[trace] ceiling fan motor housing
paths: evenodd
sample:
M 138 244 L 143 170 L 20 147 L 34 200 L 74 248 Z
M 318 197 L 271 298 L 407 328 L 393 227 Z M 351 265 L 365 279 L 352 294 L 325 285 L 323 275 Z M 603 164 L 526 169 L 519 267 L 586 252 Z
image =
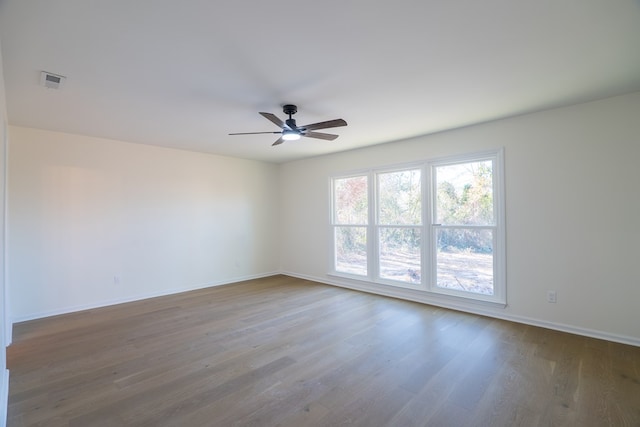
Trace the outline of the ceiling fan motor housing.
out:
M 297 131 L 297 129 L 296 120 L 291 118 L 285 120 L 285 124 L 292 130 Z

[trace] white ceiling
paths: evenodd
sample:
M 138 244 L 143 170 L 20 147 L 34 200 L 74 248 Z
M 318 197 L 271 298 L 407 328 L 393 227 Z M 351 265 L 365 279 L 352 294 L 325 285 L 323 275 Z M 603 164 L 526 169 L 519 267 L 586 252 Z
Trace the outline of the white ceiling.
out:
M 308 1 L 278 0 L 109 0 L 0 0 L 0 33 L 9 119 L 11 124 L 274 162 L 286 161 L 406 138 L 533 111 L 640 90 L 640 0 L 396 0 L 392 1 L 338 0 Z M 306 138 L 271 148 L 278 135 L 227 136 L 229 132 L 278 131 L 274 124 L 257 114 L 263 110 L 285 118 L 281 104 L 298 104 L 297 124 L 344 118 L 349 126 L 326 131 L 341 134 L 334 142 Z M 38 84 L 42 69 L 68 78 L 61 90 L 49 90 Z

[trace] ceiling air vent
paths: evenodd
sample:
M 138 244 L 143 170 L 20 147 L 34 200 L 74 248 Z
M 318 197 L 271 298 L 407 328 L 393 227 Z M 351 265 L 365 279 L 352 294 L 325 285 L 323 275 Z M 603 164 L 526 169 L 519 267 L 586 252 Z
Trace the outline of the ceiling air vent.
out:
M 64 76 L 58 75 L 44 71 L 41 72 L 41 77 L 40 81 L 42 85 L 50 89 L 59 89 L 63 84 L 66 79 Z

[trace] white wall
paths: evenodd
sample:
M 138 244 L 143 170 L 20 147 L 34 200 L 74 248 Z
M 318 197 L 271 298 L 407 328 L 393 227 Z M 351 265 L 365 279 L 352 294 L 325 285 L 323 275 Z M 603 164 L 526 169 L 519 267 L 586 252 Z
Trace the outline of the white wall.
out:
M 273 224 L 277 223 L 278 203 L 278 166 L 271 164 L 26 128 L 10 126 L 8 198 L 8 262 L 12 320 L 17 321 L 85 308 L 273 274 L 278 270 L 278 236 Z
M 399 142 L 285 164 L 281 169 L 283 271 L 293 275 L 345 286 L 359 288 L 511 319 L 640 345 L 640 277 L 638 267 L 640 249 L 640 92 L 629 95 L 497 121 Z M 327 276 L 331 240 L 329 230 L 329 175 L 340 172 L 483 150 L 505 146 L 507 238 L 507 308 L 479 306 L 445 298 L 435 298 L 394 288 L 341 280 Z M 546 303 L 546 290 L 557 290 L 558 304 Z
M 0 50 L 0 344 L 0 380 L 0 426 L 6 425 L 8 389 L 9 381 L 9 375 L 6 369 L 6 353 L 5 348 L 10 342 L 10 333 L 11 323 L 8 317 L 7 309 L 8 305 L 7 298 L 7 292 L 5 278 L 5 217 L 6 195 L 5 187 L 6 181 L 6 149 L 8 141 L 8 124 L 6 106 L 6 97 L 4 81 L 2 54 Z

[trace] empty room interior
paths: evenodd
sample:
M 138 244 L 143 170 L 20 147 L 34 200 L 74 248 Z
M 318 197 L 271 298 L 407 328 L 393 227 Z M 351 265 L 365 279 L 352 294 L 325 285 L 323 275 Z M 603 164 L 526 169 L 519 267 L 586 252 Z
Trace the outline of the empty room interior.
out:
M 510 2 L 502 0 L 445 2 L 406 0 L 374 4 L 356 0 L 315 2 L 150 1 L 0 0 L 0 144 L 1 236 L 0 426 L 640 426 L 640 4 L 639 0 Z

